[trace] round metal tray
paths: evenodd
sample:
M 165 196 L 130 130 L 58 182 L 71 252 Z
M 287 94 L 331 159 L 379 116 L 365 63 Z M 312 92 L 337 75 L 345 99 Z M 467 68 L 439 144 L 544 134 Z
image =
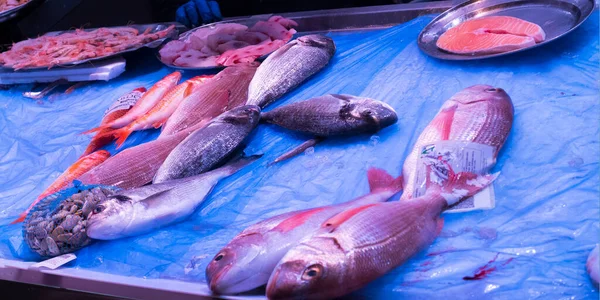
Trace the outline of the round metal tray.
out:
M 0 23 L 2 23 L 19 16 L 25 14 L 31 9 L 40 4 L 44 1 L 41 0 L 31 0 L 31 1 L 11 9 L 4 11 L 0 12 Z
M 456 6 L 443 13 L 430 22 L 421 32 L 418 38 L 418 46 L 426 54 L 433 57 L 446 60 L 474 60 L 500 56 L 519 52 L 547 44 L 567 34 L 575 29 L 589 17 L 595 8 L 594 0 L 472 0 Z M 530 47 L 494 54 L 455 54 L 439 49 L 436 45 L 438 38 L 449 29 L 468 20 L 485 16 L 509 16 L 519 18 L 537 24 L 542 27 L 546 34 L 546 39 L 542 42 Z

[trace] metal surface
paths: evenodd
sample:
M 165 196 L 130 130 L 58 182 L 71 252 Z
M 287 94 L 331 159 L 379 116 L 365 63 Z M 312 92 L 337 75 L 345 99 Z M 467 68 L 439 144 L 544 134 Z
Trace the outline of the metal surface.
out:
M 463 3 L 452 8 L 437 17 L 423 29 L 419 36 L 418 41 L 419 48 L 425 53 L 436 58 L 448 60 L 471 60 L 495 57 L 520 52 L 544 45 L 557 39 L 571 32 L 587 19 L 594 10 L 594 0 L 474 0 Z M 450 53 L 440 49 L 436 45 L 437 41 L 441 35 L 449 29 L 468 20 L 486 16 L 507 16 L 516 17 L 536 24 L 542 27 L 546 34 L 546 39 L 540 43 L 530 47 L 494 54 L 476 54 L 470 55 Z
M 31 0 L 31 1 L 16 7 L 15 8 L 0 12 L 0 24 L 9 20 L 25 14 L 36 6 L 42 3 L 44 1 L 42 0 Z
M 86 63 L 105 59 L 117 56 L 126 53 L 138 50 L 144 47 L 153 48 L 160 46 L 163 42 L 169 38 L 177 35 L 184 26 L 178 23 L 158 23 L 154 24 L 137 25 L 121 26 L 118 27 L 129 27 L 137 29 L 139 32 L 143 32 L 150 28 L 150 34 L 167 28 L 171 25 L 175 25 L 175 31 L 166 37 L 164 38 L 158 39 L 140 46 L 134 47 L 108 55 L 101 56 L 57 65 L 51 67 L 51 68 L 62 67 L 68 67 L 80 65 Z M 74 30 L 70 30 L 68 31 L 64 31 L 48 32 L 42 36 L 57 36 L 65 33 L 74 32 Z M 48 66 L 43 66 L 41 67 L 32 67 L 20 69 L 21 70 L 40 70 L 48 68 Z M 87 31 L 92 31 L 99 28 L 92 28 L 83 30 Z M 5 69 L 14 70 L 10 67 L 0 66 Z M 105 27 L 108 28 L 119 28 L 117 27 Z

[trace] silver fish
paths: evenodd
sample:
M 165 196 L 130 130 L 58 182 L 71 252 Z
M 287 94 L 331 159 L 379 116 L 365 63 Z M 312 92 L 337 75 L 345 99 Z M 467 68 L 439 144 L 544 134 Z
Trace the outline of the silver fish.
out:
M 288 252 L 277 265 L 270 278 L 267 287 L 267 298 L 272 299 L 331 299 L 343 296 L 362 287 L 400 265 L 432 243 L 440 232 L 443 224 L 440 214 L 451 205 L 479 191 L 493 181 L 497 175 L 476 175 L 472 173 L 459 173 L 452 179 L 447 181 L 444 186 L 430 189 L 426 195 L 411 201 L 401 201 L 371 204 L 345 211 L 323 222 L 321 231 L 304 240 Z
M 318 230 L 322 222 L 342 211 L 367 204 L 382 202 L 387 200 L 402 189 L 402 177 L 394 178 L 386 172 L 380 169 L 372 168 L 368 170 L 368 176 L 371 192 L 365 195 L 344 203 L 282 214 L 262 221 L 247 228 L 238 235 L 218 253 L 208 265 L 206 271 L 207 280 L 212 291 L 219 294 L 233 294 L 251 290 L 267 283 L 269 277 L 276 265 L 289 249 L 295 245 L 302 239 Z
M 347 95 L 339 95 L 331 94 L 283 106 L 261 114 L 261 120 L 292 130 L 299 131 L 323 137 L 352 134 L 367 132 L 374 132 L 396 123 L 398 119 L 395 110 L 386 103 L 372 99 Z
M 210 193 L 214 187 L 220 180 L 233 174 L 245 166 L 259 158 L 259 156 L 246 157 L 212 171 L 192 177 L 163 183 L 170 186 L 170 188 L 143 198 L 139 197 L 130 198 L 119 194 L 110 196 L 108 200 L 98 205 L 88 220 L 87 227 L 87 235 L 93 239 L 110 240 L 147 233 L 161 227 L 181 221 L 191 215 Z M 126 192 L 130 195 L 135 193 L 136 189 Z M 142 189 L 141 193 L 145 195 L 147 191 Z
M 312 75 L 316 73 L 328 64 L 335 52 L 335 45 L 332 39 L 328 37 L 320 35 L 306 35 L 288 43 L 268 56 L 262 64 L 258 68 L 254 77 L 250 83 L 247 104 L 257 105 L 263 108 L 300 84 Z
M 235 108 L 222 114 L 213 120 L 206 126 L 194 132 L 173 149 L 164 162 L 159 168 L 154 178 L 153 183 L 159 183 L 171 180 L 197 175 L 210 170 L 222 162 L 235 152 L 250 133 L 258 124 L 260 112 L 260 108 L 256 106 L 247 105 Z

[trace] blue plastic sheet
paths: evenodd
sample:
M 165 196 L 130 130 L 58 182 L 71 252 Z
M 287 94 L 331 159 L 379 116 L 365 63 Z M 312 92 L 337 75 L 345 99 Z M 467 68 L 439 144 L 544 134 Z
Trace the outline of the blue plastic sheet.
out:
M 107 273 L 145 278 L 165 278 L 205 283 L 205 266 L 217 251 L 245 227 L 265 218 L 289 211 L 347 201 L 368 192 L 366 169 L 371 166 L 382 167 L 396 177 L 418 135 L 434 116 L 444 101 L 463 88 L 476 84 L 488 84 L 506 89 L 516 107 L 514 127 L 494 169 L 503 172 L 495 184 L 496 208 L 492 210 L 446 215 L 443 232 L 432 246 L 407 263 L 352 295 L 358 297 L 425 299 L 453 298 L 536 299 L 581 299 L 598 297 L 585 272 L 585 260 L 599 237 L 599 122 L 598 81 L 599 63 L 598 12 L 578 29 L 560 40 L 534 50 L 494 59 L 466 62 L 439 61 L 421 54 L 416 44 L 417 34 L 433 17 L 425 16 L 389 29 L 356 33 L 330 33 L 339 50 L 327 68 L 269 108 L 329 93 L 343 93 L 375 98 L 391 104 L 398 112 L 399 122 L 372 136 L 366 135 L 328 140 L 293 160 L 272 166 L 267 163 L 308 137 L 268 125 L 262 125 L 252 134 L 246 153 L 265 153 L 263 159 L 220 183 L 201 208 L 186 221 L 143 236 L 94 244 L 78 252 L 74 267 Z M 90 138 L 78 134 L 98 124 L 105 109 L 119 96 L 139 86 L 148 86 L 171 71 L 146 56 L 144 66 L 108 83 L 96 83 L 40 104 L 20 96 L 21 88 L 0 92 L 0 158 L 0 255 L 4 258 L 23 260 L 34 259 L 22 240 L 20 227 L 6 225 L 83 152 Z M 136 133 L 128 145 L 156 137 L 156 132 Z M 475 276 L 481 280 L 465 280 Z

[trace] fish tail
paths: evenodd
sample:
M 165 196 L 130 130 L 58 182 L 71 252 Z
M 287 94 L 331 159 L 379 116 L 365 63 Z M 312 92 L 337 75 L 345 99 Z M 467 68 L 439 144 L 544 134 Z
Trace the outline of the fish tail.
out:
M 367 172 L 368 179 L 371 193 L 375 192 L 379 190 L 391 190 L 395 193 L 400 192 L 403 188 L 403 177 L 399 176 L 395 178 L 384 170 L 382 169 L 371 167 Z
M 431 183 L 428 187 L 428 192 L 439 193 L 446 201 L 449 206 L 453 205 L 476 194 L 488 186 L 494 181 L 496 180 L 500 173 L 488 174 L 481 175 L 469 172 L 460 172 L 455 174 L 451 171 L 448 178 L 441 186 L 436 183 Z M 428 169 L 428 178 L 431 173 Z
M 24 221 L 27 215 L 27 212 L 24 212 L 20 214 L 19 217 L 10 223 L 11 225 L 16 224 L 17 224 Z
M 97 132 L 102 130 L 105 129 L 109 128 L 111 126 L 105 125 L 101 125 L 101 126 L 85 131 L 80 134 L 89 134 Z
M 130 135 L 133 131 L 133 128 L 130 126 L 126 126 L 128 127 L 125 127 L 115 131 L 114 134 L 116 140 L 115 144 L 116 142 L 117 149 L 121 148 L 122 145 Z

